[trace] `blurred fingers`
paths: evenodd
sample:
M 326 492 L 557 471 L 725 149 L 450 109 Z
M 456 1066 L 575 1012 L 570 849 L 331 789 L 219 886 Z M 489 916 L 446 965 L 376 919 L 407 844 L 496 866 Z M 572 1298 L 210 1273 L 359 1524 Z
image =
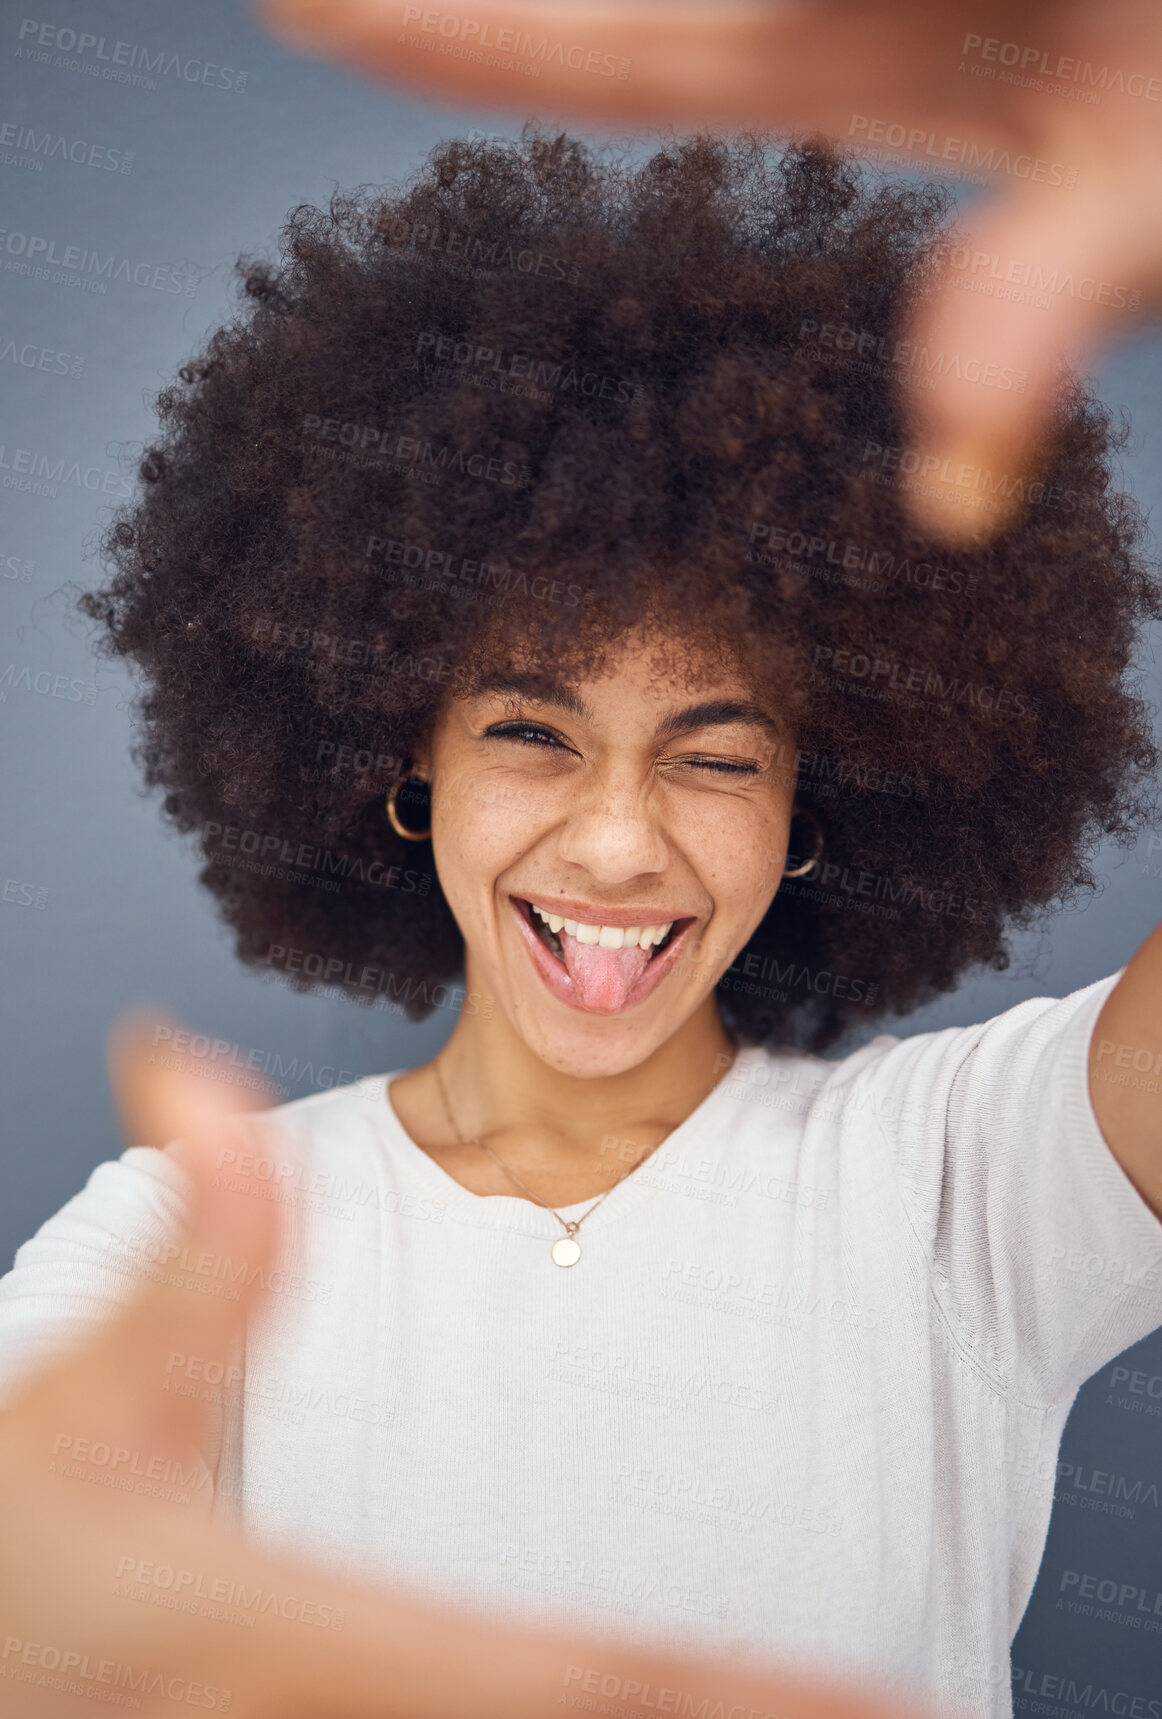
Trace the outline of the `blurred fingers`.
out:
M 1064 365 L 1083 371 L 1095 361 L 1106 341 L 1137 331 L 1156 292 L 1160 255 L 1153 215 L 1128 207 L 1127 184 L 1094 180 L 1066 197 L 1015 195 L 992 202 L 975 214 L 970 231 L 951 242 L 939 286 L 918 308 L 910 330 L 902 376 L 912 428 L 911 447 L 900 463 L 900 484 L 913 517 L 924 531 L 952 542 L 986 541 L 1027 505 L 1068 507 L 1068 497 L 1054 494 L 1045 474 L 1052 455 L 1052 426 Z
M 976 113 L 976 134 L 984 144 L 1008 133 L 1002 105 L 991 87 L 960 76 L 958 48 L 966 28 L 984 32 L 1001 15 L 996 3 L 954 6 L 939 14 L 915 0 L 866 7 L 840 3 L 771 5 L 770 0 L 695 0 L 672 6 L 652 0 L 557 0 L 490 0 L 448 11 L 402 0 L 258 0 L 256 15 L 264 26 L 298 52 L 336 61 L 366 79 L 395 83 L 438 100 L 624 127 L 679 125 L 821 132 L 856 141 L 873 113 L 917 135 L 959 110 Z

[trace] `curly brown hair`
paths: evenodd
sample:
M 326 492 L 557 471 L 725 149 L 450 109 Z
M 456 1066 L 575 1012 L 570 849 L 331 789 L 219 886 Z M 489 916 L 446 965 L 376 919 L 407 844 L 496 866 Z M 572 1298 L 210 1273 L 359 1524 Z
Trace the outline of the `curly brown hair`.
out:
M 382 798 L 442 705 L 500 663 L 550 678 L 591 674 L 628 627 L 642 620 L 744 669 L 797 725 L 797 803 L 822 831 L 823 857 L 813 876 L 781 886 L 756 933 L 717 985 L 722 1020 L 742 1043 L 790 1042 L 821 1050 L 872 1009 L 898 1014 L 953 988 L 970 965 L 1007 966 L 1006 934 L 1093 882 L 1087 856 L 1102 836 L 1126 840 L 1150 816 L 1157 755 L 1131 663 L 1140 623 L 1162 614 L 1162 587 L 1142 561 L 1140 512 L 1112 486 L 1112 458 L 1128 433 L 1066 372 L 1036 482 L 970 473 L 967 500 L 1015 492 L 1022 505 L 993 540 L 955 556 L 917 534 L 902 503 L 910 472 L 898 377 L 960 360 L 909 348 L 900 332 L 947 239 L 948 193 L 892 181 L 813 139 L 780 149 L 750 134 L 669 139 L 638 164 L 527 124 L 519 142 L 445 140 L 402 187 L 352 190 L 289 214 L 277 261 L 239 260 L 240 310 L 157 397 L 160 432 L 139 463 L 143 489 L 102 534 L 109 582 L 81 599 L 107 653 L 132 658 L 144 672 L 139 759 L 173 826 L 199 835 L 209 888 L 246 964 L 285 967 L 297 989 L 330 984 L 361 1000 L 388 987 L 417 1019 L 432 1008 L 432 987 L 461 975 L 464 944 L 422 844 L 408 845 L 387 826 Z M 1020 387 L 1020 376 L 996 373 L 980 385 Z

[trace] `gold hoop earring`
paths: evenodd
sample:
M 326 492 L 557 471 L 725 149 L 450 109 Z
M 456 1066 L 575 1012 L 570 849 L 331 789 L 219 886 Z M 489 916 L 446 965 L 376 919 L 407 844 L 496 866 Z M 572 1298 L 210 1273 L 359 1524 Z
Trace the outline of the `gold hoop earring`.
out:
M 410 841 L 425 841 L 431 838 L 431 826 L 422 831 L 411 830 L 402 823 L 397 810 L 397 797 L 400 789 L 405 783 L 414 781 L 424 783 L 425 779 L 420 776 L 413 770 L 409 770 L 405 776 L 397 777 L 386 795 L 385 807 L 388 819 L 394 831 L 403 838 Z
M 799 811 L 794 816 L 809 818 L 815 827 L 815 837 L 814 850 L 810 857 L 794 868 L 789 869 L 784 867 L 782 878 L 796 878 L 804 876 L 814 869 L 823 852 L 824 842 L 822 828 L 814 813 Z

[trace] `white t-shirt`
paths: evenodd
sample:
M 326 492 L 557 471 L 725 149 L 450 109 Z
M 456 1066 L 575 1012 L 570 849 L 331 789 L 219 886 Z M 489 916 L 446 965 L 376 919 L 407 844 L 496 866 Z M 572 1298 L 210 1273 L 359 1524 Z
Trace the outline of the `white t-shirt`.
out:
M 561 1228 L 552 1213 L 516 1196 L 476 1196 L 458 1185 L 406 1135 L 384 1094 L 390 1074 L 284 1105 L 263 1117 L 265 1172 L 298 1229 L 248 1344 L 244 1387 L 227 1391 L 222 1487 L 254 1536 L 481 1611 L 851 1674 L 931 1700 L 949 1715 L 1009 1716 L 1009 1649 L 1033 1585 L 1047 1533 L 1060 1435 L 1078 1387 L 1101 1366 L 1162 1323 L 1162 1228 L 1104 1144 L 1089 1102 L 1085 1059 L 1092 1026 L 1117 974 L 1061 1000 L 1033 999 L 975 1027 L 876 1040 L 840 1061 L 746 1049 L 717 1088 L 582 1224 L 580 1263 L 563 1270 L 549 1256 Z M 186 1177 L 166 1155 L 137 1146 L 107 1164 L 24 1246 L 0 1288 L 0 1386 L 125 1298 L 181 1222 Z M 179 1364 L 174 1387 L 208 1391 Z

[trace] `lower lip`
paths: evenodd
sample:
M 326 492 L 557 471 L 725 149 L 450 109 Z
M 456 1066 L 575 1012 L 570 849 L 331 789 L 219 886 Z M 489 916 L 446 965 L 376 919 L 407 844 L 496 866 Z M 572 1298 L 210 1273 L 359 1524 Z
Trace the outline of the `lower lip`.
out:
M 509 897 L 518 925 L 535 966 L 547 988 L 556 999 L 579 1011 L 601 1016 L 620 1015 L 639 1005 L 651 995 L 674 964 L 688 931 L 696 923 L 692 918 L 659 955 L 653 957 L 630 991 L 621 1010 L 592 1009 L 583 1004 L 563 963 L 555 957 L 532 928 L 516 898 Z

